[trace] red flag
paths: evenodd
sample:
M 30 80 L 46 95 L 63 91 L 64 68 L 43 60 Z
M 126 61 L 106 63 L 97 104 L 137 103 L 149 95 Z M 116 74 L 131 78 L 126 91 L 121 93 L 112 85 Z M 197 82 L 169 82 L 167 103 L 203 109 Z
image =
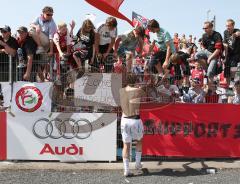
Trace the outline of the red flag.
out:
M 125 16 L 120 12 L 119 11 L 118 12 L 119 8 L 124 0 L 84 0 L 86 1 L 93 6 L 102 11 L 108 14 L 118 18 L 122 19 L 126 21 L 130 24 L 132 25 L 132 21 Z

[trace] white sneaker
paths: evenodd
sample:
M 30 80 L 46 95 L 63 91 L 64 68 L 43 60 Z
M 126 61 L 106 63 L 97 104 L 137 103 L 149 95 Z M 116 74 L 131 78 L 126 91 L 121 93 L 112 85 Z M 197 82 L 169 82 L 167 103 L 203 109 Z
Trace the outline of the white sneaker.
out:
M 136 170 L 140 170 L 144 167 L 143 166 L 140 162 L 139 164 L 135 164 L 135 168 Z
M 44 48 L 40 46 L 40 47 L 37 48 L 36 53 L 36 54 L 40 54 L 45 52 Z
M 134 174 L 129 171 L 124 171 L 124 176 L 127 177 L 132 177 L 133 175 Z

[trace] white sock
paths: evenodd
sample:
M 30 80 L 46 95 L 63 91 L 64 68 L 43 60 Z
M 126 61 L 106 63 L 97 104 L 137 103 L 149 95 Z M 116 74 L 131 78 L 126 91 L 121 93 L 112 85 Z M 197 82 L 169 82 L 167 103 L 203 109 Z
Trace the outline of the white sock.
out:
M 125 172 L 129 172 L 129 159 L 125 158 L 123 158 L 124 170 Z
M 136 159 L 136 164 L 141 164 L 141 158 L 142 152 L 136 152 L 135 161 Z

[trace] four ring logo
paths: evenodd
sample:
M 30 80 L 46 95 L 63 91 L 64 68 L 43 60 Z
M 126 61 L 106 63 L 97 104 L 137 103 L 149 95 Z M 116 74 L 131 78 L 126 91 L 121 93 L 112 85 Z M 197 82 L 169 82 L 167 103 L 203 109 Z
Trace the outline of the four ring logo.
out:
M 44 139 L 48 138 L 57 139 L 61 138 L 68 139 L 78 138 L 79 139 L 85 139 L 89 137 L 91 135 L 92 131 L 92 125 L 90 121 L 86 119 L 81 118 L 77 120 L 71 118 L 61 119 L 57 118 L 50 120 L 46 118 L 41 118 L 34 123 L 32 131 L 35 136 L 40 139 Z

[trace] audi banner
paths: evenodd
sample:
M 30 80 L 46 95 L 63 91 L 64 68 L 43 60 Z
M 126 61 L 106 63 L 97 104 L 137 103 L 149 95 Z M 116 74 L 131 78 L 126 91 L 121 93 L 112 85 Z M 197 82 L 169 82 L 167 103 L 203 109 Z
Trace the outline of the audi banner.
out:
M 95 73 L 88 73 L 86 74 L 85 74 L 79 79 L 75 81 L 74 86 L 75 92 L 74 97 L 75 95 L 75 102 L 78 103 L 74 105 L 78 106 L 80 105 L 83 106 L 118 106 L 120 103 L 119 90 L 122 86 L 122 78 L 120 74 Z
M 43 113 L 32 116 L 27 116 L 23 114 L 21 116 L 13 117 L 10 113 L 7 117 L 7 159 L 18 160 L 53 160 L 76 161 L 116 161 L 116 135 L 117 115 L 112 113 Z
M 52 85 L 53 84 L 49 82 L 39 83 L 18 82 L 13 84 L 13 94 L 12 99 L 11 109 L 13 113 L 23 113 L 23 114 L 27 113 L 29 114 L 35 112 L 33 113 L 51 112 L 51 97 L 50 90 Z
M 0 112 L 0 160 L 6 160 L 6 128 L 7 130 L 6 126 L 7 128 L 6 119 L 6 112 Z

